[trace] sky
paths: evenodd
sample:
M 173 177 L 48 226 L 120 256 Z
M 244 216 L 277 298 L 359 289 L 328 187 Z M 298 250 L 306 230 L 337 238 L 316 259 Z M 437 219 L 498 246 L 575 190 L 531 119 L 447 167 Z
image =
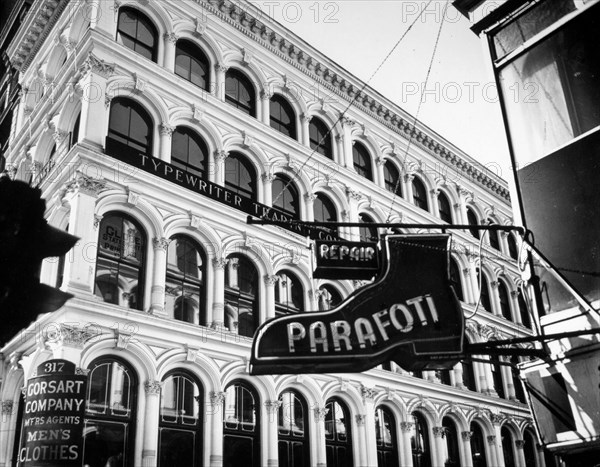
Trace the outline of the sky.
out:
M 363 81 L 368 80 L 412 23 L 418 19 L 369 83 L 370 86 L 414 116 L 418 112 L 418 119 L 459 148 L 505 179 L 510 178 L 510 163 L 505 133 L 489 58 L 484 42 L 469 29 L 471 25 L 447 0 L 420 1 L 402 0 L 336 0 L 258 1 L 250 0 L 251 4 L 260 9 Z M 423 86 L 432 57 L 442 17 L 445 18 L 427 83 Z M 419 18 L 419 12 L 424 9 L 423 15 Z

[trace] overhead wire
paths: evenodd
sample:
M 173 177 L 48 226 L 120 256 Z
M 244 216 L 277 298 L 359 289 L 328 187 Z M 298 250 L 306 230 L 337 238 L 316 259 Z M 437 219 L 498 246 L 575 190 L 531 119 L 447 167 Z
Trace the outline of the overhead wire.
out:
M 341 112 L 336 121 L 328 130 L 327 132 L 320 140 L 317 148 L 321 146 L 327 139 L 330 135 L 334 127 L 342 120 L 349 109 L 356 101 L 366 87 L 383 66 L 391 55 L 427 9 L 434 0 L 430 0 L 428 2 L 394 45 L 388 54 L 383 59 L 379 65 L 367 80 L 363 84 L 360 89 L 355 95 L 345 109 Z M 295 174 L 294 177 L 290 177 L 278 195 L 273 199 L 271 208 L 267 212 L 271 211 L 285 191 L 294 180 Z M 303 169 L 312 158 L 317 151 L 316 149 L 313 149 L 309 156 L 300 166 L 297 172 L 301 173 Z

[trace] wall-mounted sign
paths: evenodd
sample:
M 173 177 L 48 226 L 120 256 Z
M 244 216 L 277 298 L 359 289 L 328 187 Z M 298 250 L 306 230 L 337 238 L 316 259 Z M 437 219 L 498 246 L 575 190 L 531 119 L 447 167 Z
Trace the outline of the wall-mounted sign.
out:
M 83 458 L 83 433 L 87 380 L 87 376 L 75 374 L 75 364 L 66 360 L 56 359 L 41 363 L 37 369 L 37 376 L 30 379 L 26 387 L 25 404 L 23 415 L 23 428 L 19 453 L 19 467 L 61 466 L 74 466 L 81 467 Z
M 379 253 L 376 243 L 372 242 L 321 241 L 315 241 L 314 253 L 316 258 L 316 266 L 313 276 L 314 278 L 331 279 L 370 279 L 378 273 L 379 269 Z
M 310 312 L 281 316 L 268 321 L 257 330 L 253 344 L 250 366 L 250 374 L 320 373 L 325 372 L 360 372 L 394 359 L 404 369 L 447 368 L 457 363 L 463 351 L 464 321 L 462 309 L 449 280 L 449 235 L 390 235 L 383 239 L 384 250 L 382 272 L 377 280 L 352 294 L 336 308 L 325 312 Z
M 291 220 L 287 214 L 275 208 L 267 206 L 252 199 L 241 195 L 218 184 L 205 180 L 194 174 L 188 173 L 173 165 L 152 156 L 132 152 L 130 147 L 119 145 L 107 138 L 107 152 L 110 156 L 144 171 L 162 178 L 201 195 L 255 217 L 282 222 L 281 227 L 304 236 L 314 239 L 328 239 L 333 240 L 337 239 L 330 229 L 319 227 L 309 227 L 297 224 L 285 224 L 285 222 Z

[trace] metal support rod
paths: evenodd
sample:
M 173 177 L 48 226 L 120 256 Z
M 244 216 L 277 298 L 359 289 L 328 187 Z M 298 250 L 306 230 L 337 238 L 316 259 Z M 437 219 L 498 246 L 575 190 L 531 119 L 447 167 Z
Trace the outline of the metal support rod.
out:
M 478 349 L 485 350 L 512 344 L 536 342 L 542 341 L 564 339 L 562 338 L 574 337 L 593 334 L 600 334 L 600 327 L 591 329 L 568 332 L 549 334 L 537 336 L 531 336 L 520 338 L 515 338 L 500 340 L 494 340 L 481 343 L 477 343 L 469 344 L 469 348 L 476 350 Z
M 262 225 L 276 225 L 280 226 L 299 225 L 310 227 L 364 227 L 387 228 L 409 228 L 430 229 L 453 230 L 466 230 L 471 229 L 497 231 L 516 231 L 522 234 L 526 233 L 522 226 L 510 226 L 494 224 L 487 225 L 465 224 L 430 224 L 408 223 L 389 223 L 367 222 L 346 222 L 289 220 L 283 221 L 258 218 L 247 216 L 247 224 Z

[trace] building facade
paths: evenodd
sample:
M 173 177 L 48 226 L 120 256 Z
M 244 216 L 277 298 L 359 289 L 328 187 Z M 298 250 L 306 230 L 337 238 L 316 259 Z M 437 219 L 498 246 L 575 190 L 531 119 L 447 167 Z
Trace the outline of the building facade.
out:
M 507 183 L 252 6 L 224 1 L 195 2 L 123 1 L 77 2 L 35 0 L 6 53 L 18 73 L 21 90 L 5 156 L 9 175 L 42 188 L 49 222 L 81 238 L 69 255 L 42 264 L 42 280 L 76 295 L 59 311 L 41 316 L 2 347 L 2 425 L 0 431 L 0 465 L 16 466 L 23 413 L 22 388 L 39 363 L 56 357 L 74 362 L 88 377 L 83 465 L 94 466 L 250 466 L 544 466 L 521 385 L 507 359 L 464 361 L 448 372 L 407 373 L 392 362 L 360 374 L 250 376 L 247 371 L 253 332 L 265 320 L 282 314 L 331 308 L 363 283 L 312 279 L 312 253 L 305 232 L 274 226 L 247 225 L 247 215 L 331 221 L 477 224 L 489 222 L 512 224 Z M 467 339 L 472 342 L 532 335 L 532 318 L 516 264 L 520 243 L 512 234 L 491 235 L 472 229 L 454 232 L 450 273 L 467 318 Z M 384 231 L 368 227 L 312 232 L 313 236 L 332 234 L 351 240 L 378 238 Z

